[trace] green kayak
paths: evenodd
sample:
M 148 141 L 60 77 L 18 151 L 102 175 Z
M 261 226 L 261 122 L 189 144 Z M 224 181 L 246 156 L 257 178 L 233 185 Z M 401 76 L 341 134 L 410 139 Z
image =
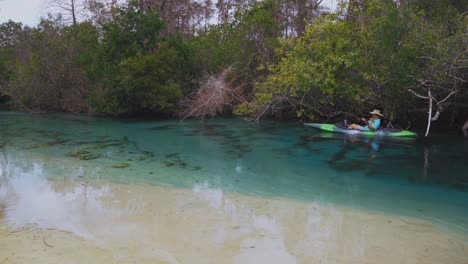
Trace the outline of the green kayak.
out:
M 352 135 L 380 136 L 397 137 L 416 137 L 417 135 L 416 133 L 411 131 L 394 129 L 388 128 L 383 128 L 379 129 L 375 132 L 370 131 L 354 130 L 346 128 L 344 125 L 339 123 L 335 124 L 329 124 L 309 123 L 305 123 L 306 126 L 308 126 L 320 129 L 324 131 L 332 132 L 341 133 Z

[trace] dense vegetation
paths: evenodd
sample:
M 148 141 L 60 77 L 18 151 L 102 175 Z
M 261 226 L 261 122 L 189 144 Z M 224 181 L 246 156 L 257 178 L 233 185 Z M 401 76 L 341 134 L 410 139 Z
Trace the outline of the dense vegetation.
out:
M 81 7 L 86 15 L 79 17 L 66 6 L 61 15 L 50 15 L 33 28 L 11 21 L 0 24 L 0 103 L 34 112 L 45 111 L 60 111 L 117 115 L 136 115 L 140 114 L 198 116 L 221 114 L 232 114 L 256 118 L 267 117 L 318 120 L 341 115 L 356 116 L 374 108 L 383 109 L 388 123 L 403 127 L 413 125 L 424 126 L 427 120 L 438 120 L 442 126 L 458 126 L 468 118 L 468 24 L 467 5 L 465 1 L 443 0 L 426 1 L 418 0 L 351 0 L 341 3 L 333 12 L 321 6 L 317 0 L 272 0 L 258 1 L 220 0 L 216 2 L 187 0 L 170 1 L 152 0 L 136 0 L 120 5 L 113 1 L 88 1 Z

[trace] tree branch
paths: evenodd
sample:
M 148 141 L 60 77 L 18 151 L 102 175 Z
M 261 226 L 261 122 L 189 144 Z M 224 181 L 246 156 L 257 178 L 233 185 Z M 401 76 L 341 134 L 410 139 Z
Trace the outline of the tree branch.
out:
M 458 91 L 454 90 L 448 95 L 446 96 L 448 97 L 446 97 L 442 100 L 437 103 L 437 104 L 441 104 L 447 100 L 454 94 Z
M 408 89 L 408 91 L 409 91 L 415 95 L 416 96 L 423 99 L 429 99 L 429 97 L 420 95 L 413 91 L 414 90 Z

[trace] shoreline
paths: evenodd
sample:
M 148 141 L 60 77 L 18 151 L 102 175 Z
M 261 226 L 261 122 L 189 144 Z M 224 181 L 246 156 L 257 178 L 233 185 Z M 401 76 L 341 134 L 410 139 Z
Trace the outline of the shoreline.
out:
M 0 108 L 0 112 L 12 112 L 42 116 L 53 115 L 70 115 L 93 118 L 103 118 L 122 121 L 129 120 L 133 121 L 138 120 L 151 122 L 154 121 L 178 121 L 193 120 L 201 122 L 207 121 L 205 119 L 195 118 L 189 118 L 185 119 L 177 118 L 177 114 L 170 115 L 164 114 L 141 114 L 119 115 L 114 115 L 102 113 L 85 113 L 53 111 L 43 111 L 34 113 L 19 109 L 13 108 Z M 450 124 L 450 128 L 444 128 L 449 124 L 439 122 L 432 125 L 431 132 L 432 137 L 445 133 L 449 133 L 451 135 L 459 135 L 467 137 L 463 134 L 464 128 L 463 130 L 464 121 L 460 121 L 459 125 L 454 125 Z M 261 120 L 266 121 L 285 123 L 291 123 L 301 125 L 305 122 L 323 122 L 330 119 L 326 118 L 309 120 L 304 120 L 295 118 L 283 119 L 277 119 L 270 117 L 266 117 Z M 234 119 L 245 120 L 251 122 L 248 118 L 232 115 L 225 116 L 216 116 L 214 119 Z M 410 130 L 417 132 L 418 135 L 421 135 L 427 125 L 423 121 L 423 123 Z M 418 138 L 424 138 L 420 136 Z
M 258 263 L 263 260 L 272 263 L 316 263 L 320 261 L 339 263 L 461 263 L 468 258 L 468 240 L 440 229 L 428 221 L 382 213 L 371 213 L 341 206 L 311 202 L 307 203 L 283 198 L 272 199 L 225 192 L 202 183 L 190 189 L 182 189 L 142 184 L 90 183 L 86 188 L 79 184 L 49 181 L 40 183 L 38 192 L 19 199 L 20 203 L 14 210 L 5 212 L 5 218 L 0 220 L 0 256 L 10 258 L 14 255 L 15 262 L 24 263 L 34 261 L 70 263 L 74 256 L 83 260 L 89 258 L 89 263 L 136 261 L 140 263 L 149 263 L 158 260 L 162 263 Z M 12 230 L 11 223 L 13 216 L 24 222 Z M 32 212 L 22 205 L 34 203 Z M 35 219 L 37 226 L 28 221 L 24 219 Z M 31 228 L 20 232 L 22 225 Z M 52 204 L 45 205 L 45 200 Z

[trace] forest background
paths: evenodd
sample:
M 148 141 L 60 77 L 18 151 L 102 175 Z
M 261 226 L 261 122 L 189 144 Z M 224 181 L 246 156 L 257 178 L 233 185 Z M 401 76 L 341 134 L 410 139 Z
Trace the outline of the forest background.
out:
M 432 121 L 436 127 L 457 129 L 468 119 L 468 3 L 461 0 L 358 0 L 340 1 L 335 11 L 322 6 L 320 0 L 134 0 L 126 2 L 111 0 L 51 0 L 50 4 L 57 11 L 42 19 L 37 26 L 31 27 L 10 20 L 0 25 L 0 106 L 11 108 L 20 108 L 34 113 L 53 112 L 66 112 L 120 116 L 144 116 L 188 118 L 207 118 L 233 115 L 253 119 L 267 118 L 323 121 L 333 121 L 361 116 L 373 109 L 380 109 L 385 113 L 385 125 L 400 128 L 426 128 Z

